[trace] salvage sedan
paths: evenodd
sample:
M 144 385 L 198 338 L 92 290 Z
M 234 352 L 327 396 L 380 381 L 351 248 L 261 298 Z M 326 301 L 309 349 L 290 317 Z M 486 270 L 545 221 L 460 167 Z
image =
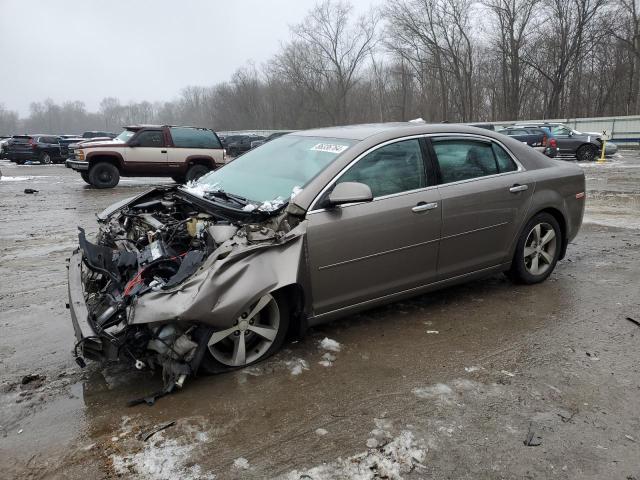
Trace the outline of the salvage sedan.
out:
M 580 167 L 550 159 L 515 140 L 487 130 L 464 126 L 397 123 L 328 128 L 298 132 L 280 137 L 185 186 L 160 187 L 112 206 L 98 216 L 100 230 L 92 243 L 80 229 L 79 246 L 69 261 L 69 303 L 76 336 L 78 363 L 85 364 L 83 359 L 127 361 L 139 368 L 162 369 L 166 390 L 182 385 L 186 377 L 200 371 L 211 373 L 243 367 L 267 358 L 281 347 L 287 334 L 378 305 L 503 271 L 515 281 L 531 285 L 547 279 L 582 225 L 586 182 Z

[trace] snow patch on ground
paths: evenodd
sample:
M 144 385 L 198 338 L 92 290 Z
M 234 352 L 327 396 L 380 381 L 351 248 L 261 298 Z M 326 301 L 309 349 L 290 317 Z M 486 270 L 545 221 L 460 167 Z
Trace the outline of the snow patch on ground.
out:
M 425 399 L 445 399 L 450 396 L 454 393 L 453 389 L 445 384 L 439 383 L 432 386 L 426 387 L 414 388 L 412 391 L 417 397 Z
M 640 217 L 628 215 L 628 216 L 610 217 L 584 214 L 583 223 L 590 224 L 594 224 L 608 227 L 632 229 L 636 230 L 640 230 Z
M 402 430 L 397 437 L 393 438 L 388 431 L 380 426 L 389 426 L 390 422 L 382 421 L 376 421 L 376 428 L 371 432 L 373 436 L 366 441 L 368 451 L 344 459 L 340 458 L 332 462 L 327 463 L 305 470 L 295 470 L 280 478 L 288 480 L 297 480 L 301 478 L 308 478 L 316 480 L 336 480 L 340 479 L 369 480 L 380 478 L 395 480 L 403 479 L 402 474 L 408 474 L 418 467 L 424 467 L 423 463 L 426 457 L 427 450 L 423 441 L 416 441 L 412 432 L 408 430 Z
M 35 178 L 34 176 L 0 176 L 0 181 L 13 182 L 31 180 Z
M 328 434 L 328 431 L 326 429 L 322 428 L 319 428 L 315 430 L 315 433 L 320 436 L 324 436 Z
M 159 432 L 152 437 L 138 453 L 118 455 L 113 453 L 110 457 L 115 472 L 128 478 L 151 479 L 160 479 L 179 478 L 185 480 L 205 479 L 209 480 L 216 479 L 214 474 L 203 472 L 199 465 L 188 465 L 191 453 L 197 445 L 196 443 L 186 444 L 179 443 L 177 439 L 169 439 L 165 438 L 164 432 Z
M 331 367 L 336 359 L 336 356 L 328 352 L 322 356 L 322 360 L 318 363 L 321 365 L 325 367 Z
M 319 345 L 321 349 L 326 350 L 332 352 L 338 352 L 341 350 L 341 346 L 337 341 L 330 339 L 326 336 L 320 343 Z
M 250 466 L 250 465 L 247 459 L 243 457 L 238 457 L 240 458 L 235 459 L 233 463 L 233 467 L 240 470 L 248 470 Z
M 292 360 L 284 362 L 289 369 L 291 374 L 296 376 L 301 374 L 305 370 L 309 370 L 308 364 L 306 360 L 298 358 Z
M 482 369 L 482 367 L 478 366 L 471 366 L 469 367 L 464 367 L 464 370 L 468 373 L 470 373 L 478 371 Z

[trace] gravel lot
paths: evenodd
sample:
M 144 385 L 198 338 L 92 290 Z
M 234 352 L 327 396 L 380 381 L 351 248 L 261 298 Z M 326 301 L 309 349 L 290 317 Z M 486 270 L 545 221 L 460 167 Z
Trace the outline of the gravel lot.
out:
M 124 179 L 116 189 L 104 191 L 88 188 L 76 173 L 59 165 L 19 166 L 0 160 L 0 434 L 0 477 L 5 478 L 276 478 L 346 478 L 356 474 L 411 478 L 503 478 L 640 479 L 640 328 L 625 317 L 640 319 L 640 155 L 625 150 L 605 165 L 583 164 L 589 189 L 584 227 L 548 282 L 534 286 L 513 286 L 502 275 L 397 303 L 319 328 L 262 364 L 235 373 L 189 380 L 182 392 L 162 399 L 153 407 L 126 407 L 127 401 L 158 389 L 161 379 L 127 369 L 92 365 L 81 371 L 72 360 L 73 333 L 66 306 L 66 259 L 77 242 L 77 224 L 95 232 L 94 214 L 113 202 L 146 189 L 165 179 Z M 139 435 L 167 422 L 176 422 L 144 441 Z M 39 193 L 25 194 L 26 187 Z

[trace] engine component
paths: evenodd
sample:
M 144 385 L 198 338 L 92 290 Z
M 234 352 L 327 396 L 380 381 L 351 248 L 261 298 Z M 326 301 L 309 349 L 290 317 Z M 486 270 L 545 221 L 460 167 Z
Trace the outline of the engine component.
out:
M 145 265 L 163 258 L 169 258 L 172 256 L 167 247 L 165 243 L 161 240 L 157 240 L 150 243 L 145 249 L 140 252 L 139 256 L 138 261 L 141 266 Z

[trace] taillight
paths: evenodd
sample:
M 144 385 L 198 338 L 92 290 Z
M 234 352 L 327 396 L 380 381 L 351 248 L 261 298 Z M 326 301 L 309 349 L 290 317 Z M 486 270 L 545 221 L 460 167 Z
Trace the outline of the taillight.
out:
M 545 147 L 547 146 L 547 136 L 545 135 L 543 135 L 542 142 L 542 146 Z
M 37 143 L 34 139 L 30 139 L 28 143 L 29 143 L 29 144 L 32 148 L 36 148 L 37 144 Z
M 557 148 L 557 142 L 555 138 L 551 138 L 549 141 L 549 146 L 552 148 Z

